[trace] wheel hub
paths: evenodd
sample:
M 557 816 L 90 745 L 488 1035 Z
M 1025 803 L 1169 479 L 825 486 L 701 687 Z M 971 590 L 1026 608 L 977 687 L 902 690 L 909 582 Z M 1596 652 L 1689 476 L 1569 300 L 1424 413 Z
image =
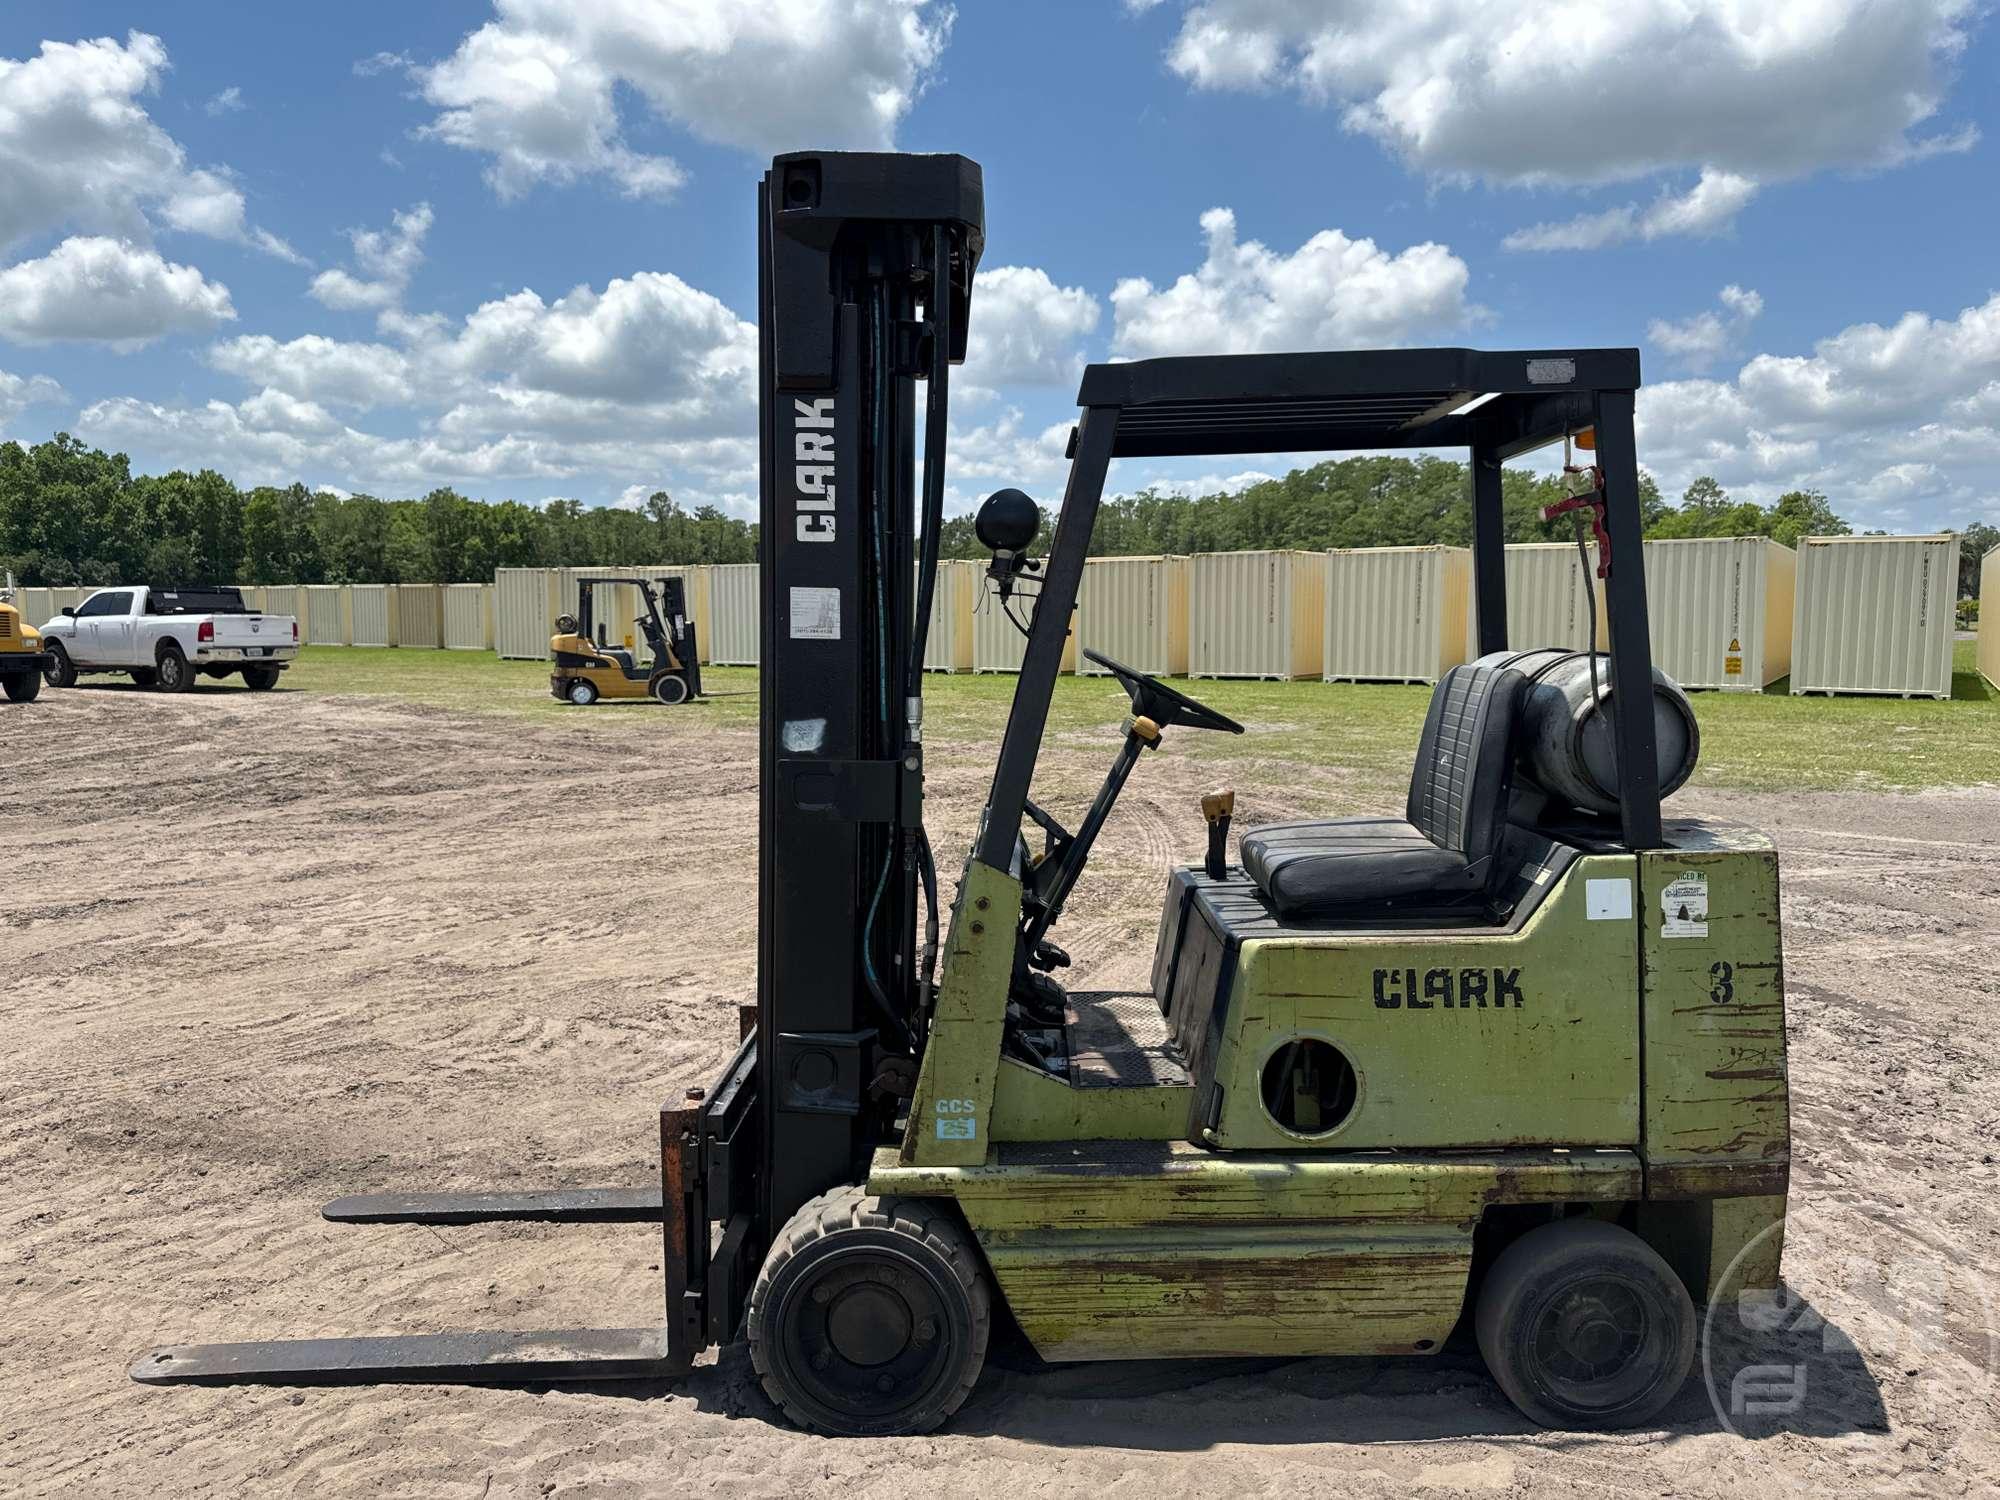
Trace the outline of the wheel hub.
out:
M 880 1366 L 899 1356 L 911 1343 L 913 1319 L 906 1304 L 891 1288 L 877 1283 L 863 1283 L 838 1296 L 830 1305 L 827 1322 L 829 1342 L 840 1357 L 862 1368 Z
M 893 1253 L 853 1252 L 826 1265 L 810 1283 L 797 1289 L 783 1321 L 786 1362 L 807 1381 L 816 1400 L 837 1411 L 864 1418 L 889 1413 L 921 1398 L 944 1374 L 955 1356 L 951 1339 L 939 1336 L 946 1323 L 937 1289 L 925 1275 Z

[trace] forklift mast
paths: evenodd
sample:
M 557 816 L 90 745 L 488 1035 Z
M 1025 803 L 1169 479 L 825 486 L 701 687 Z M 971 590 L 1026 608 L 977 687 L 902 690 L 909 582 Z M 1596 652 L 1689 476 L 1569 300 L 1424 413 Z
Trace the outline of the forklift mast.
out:
M 762 584 L 758 1008 L 754 1039 L 760 1170 L 748 1238 L 759 1247 L 807 1199 L 857 1177 L 869 1150 L 892 1128 L 897 1090 L 878 1086 L 921 1047 L 915 939 L 922 840 L 921 662 L 941 508 L 947 366 L 964 358 L 970 286 L 984 239 L 981 169 L 963 156 L 811 152 L 778 156 L 758 189 Z M 914 484 L 917 379 L 929 384 L 923 493 Z

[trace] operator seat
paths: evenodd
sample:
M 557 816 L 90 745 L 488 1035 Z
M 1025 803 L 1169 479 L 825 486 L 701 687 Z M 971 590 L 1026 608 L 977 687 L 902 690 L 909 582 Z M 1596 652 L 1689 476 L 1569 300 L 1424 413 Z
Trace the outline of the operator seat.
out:
M 1238 848 L 1244 869 L 1280 916 L 1311 916 L 1385 905 L 1453 906 L 1482 899 L 1495 884 L 1514 762 L 1513 735 L 1527 679 L 1518 669 L 1481 662 L 1458 666 L 1446 673 L 1435 688 L 1415 760 L 1405 818 L 1367 817 L 1270 825 L 1242 835 Z

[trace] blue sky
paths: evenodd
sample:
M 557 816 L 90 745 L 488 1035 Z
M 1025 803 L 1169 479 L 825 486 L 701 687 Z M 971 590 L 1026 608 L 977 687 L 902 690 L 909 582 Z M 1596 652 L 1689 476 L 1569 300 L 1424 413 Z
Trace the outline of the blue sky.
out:
M 1809 483 L 1860 523 L 1910 531 L 2000 518 L 2000 273 L 1994 27 L 1976 0 L 1626 0 L 1613 8 L 1574 0 L 1121 0 L 808 3 L 804 0 L 505 0 L 447 5 L 175 6 L 15 1 L 0 27 L 0 434 L 34 441 L 59 428 L 128 452 L 140 469 L 212 465 L 239 479 L 406 495 L 447 483 L 480 497 L 625 503 L 656 488 L 749 513 L 754 492 L 752 184 L 772 151 L 824 145 L 962 151 L 985 167 L 989 238 L 953 423 L 951 490 L 959 508 L 1003 482 L 1054 495 L 1081 362 L 1154 353 L 1397 344 L 1640 345 L 1646 369 L 1640 455 L 1671 493 L 1702 471 L 1752 499 Z M 1123 465 L 1114 482 L 1208 488 L 1296 461 Z

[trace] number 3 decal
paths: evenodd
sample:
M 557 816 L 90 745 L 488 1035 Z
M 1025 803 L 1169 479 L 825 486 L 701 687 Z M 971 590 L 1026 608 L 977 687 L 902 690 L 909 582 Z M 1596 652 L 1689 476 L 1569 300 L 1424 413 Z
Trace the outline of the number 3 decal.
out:
M 1719 961 L 1710 966 L 1711 987 L 1709 996 L 1713 1002 L 1719 1004 L 1730 1003 L 1734 998 L 1733 983 L 1733 966 L 1729 962 Z

